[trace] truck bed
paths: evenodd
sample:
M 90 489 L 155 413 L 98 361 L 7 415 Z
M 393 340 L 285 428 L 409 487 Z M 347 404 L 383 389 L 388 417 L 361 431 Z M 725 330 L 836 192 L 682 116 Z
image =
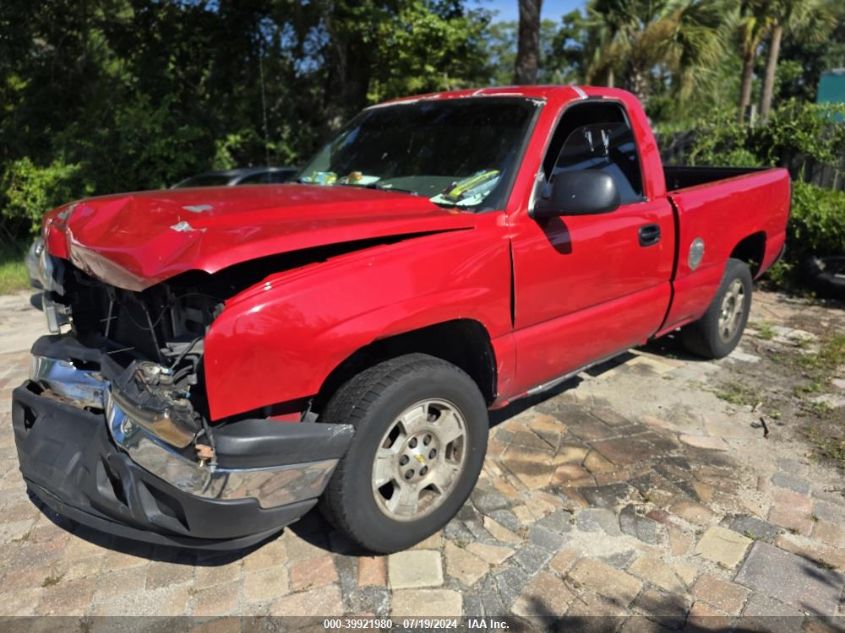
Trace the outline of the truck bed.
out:
M 685 166 L 681 165 L 675 166 L 664 165 L 664 172 L 666 187 L 669 192 L 705 184 L 767 170 L 769 168 L 745 167 L 722 167 L 700 166 Z
M 727 261 L 737 249 L 747 249 L 751 254 L 753 275 L 759 276 L 774 262 L 783 248 L 790 203 L 790 183 L 788 171 L 777 168 L 690 167 L 665 167 L 666 187 L 677 217 L 678 245 L 677 263 L 673 279 L 673 299 L 665 324 L 668 329 L 700 318 L 718 289 Z M 690 246 L 697 241 L 704 252 L 700 265 L 691 268 L 689 258 Z

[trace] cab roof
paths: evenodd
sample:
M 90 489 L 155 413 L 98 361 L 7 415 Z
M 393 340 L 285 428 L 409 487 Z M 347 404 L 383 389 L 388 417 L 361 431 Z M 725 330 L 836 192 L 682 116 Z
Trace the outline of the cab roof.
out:
M 372 107 L 420 101 L 454 99 L 478 97 L 515 97 L 560 102 L 589 98 L 618 98 L 624 95 L 630 97 L 630 93 L 618 89 L 602 87 L 572 85 L 531 85 L 490 87 L 474 89 L 466 89 L 431 93 L 404 97 L 387 101 Z

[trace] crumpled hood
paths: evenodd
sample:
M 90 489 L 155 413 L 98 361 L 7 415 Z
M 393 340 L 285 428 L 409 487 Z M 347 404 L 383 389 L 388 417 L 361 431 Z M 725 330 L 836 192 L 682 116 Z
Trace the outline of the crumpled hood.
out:
M 426 198 L 405 193 L 352 187 L 290 184 L 286 185 L 164 190 L 123 194 L 87 199 L 55 209 L 45 217 L 45 236 L 49 253 L 72 261 L 75 265 L 108 284 L 138 291 L 191 269 L 211 273 L 248 260 L 314 247 L 373 238 L 468 228 L 474 225 L 473 214 L 452 211 L 436 206 Z

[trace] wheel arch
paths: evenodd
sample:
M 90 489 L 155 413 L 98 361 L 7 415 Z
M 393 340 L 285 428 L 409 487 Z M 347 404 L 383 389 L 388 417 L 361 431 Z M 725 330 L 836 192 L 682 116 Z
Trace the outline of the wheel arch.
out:
M 756 278 L 761 271 L 761 266 L 764 260 L 766 251 L 766 233 L 762 231 L 751 234 L 745 237 L 734 247 L 729 256 L 730 258 L 739 260 L 745 262 L 750 268 L 752 273 L 752 277 Z
M 450 362 L 465 371 L 476 383 L 489 406 L 497 397 L 497 375 L 495 354 L 489 333 L 482 323 L 473 319 L 456 319 L 427 326 L 379 339 L 357 350 L 340 363 L 324 380 L 319 391 L 312 401 L 312 409 L 318 414 L 338 388 L 355 375 L 378 363 L 410 353 L 423 353 Z

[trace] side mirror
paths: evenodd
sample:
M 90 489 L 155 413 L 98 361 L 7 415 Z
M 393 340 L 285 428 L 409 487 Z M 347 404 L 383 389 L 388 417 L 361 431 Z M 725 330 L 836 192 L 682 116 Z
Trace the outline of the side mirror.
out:
M 610 212 L 620 205 L 620 196 L 614 180 L 609 174 L 595 170 L 586 170 L 571 172 L 561 172 L 554 178 L 550 197 L 537 200 L 532 215 L 534 219 L 539 219 L 570 215 L 584 215 Z

